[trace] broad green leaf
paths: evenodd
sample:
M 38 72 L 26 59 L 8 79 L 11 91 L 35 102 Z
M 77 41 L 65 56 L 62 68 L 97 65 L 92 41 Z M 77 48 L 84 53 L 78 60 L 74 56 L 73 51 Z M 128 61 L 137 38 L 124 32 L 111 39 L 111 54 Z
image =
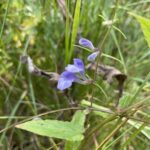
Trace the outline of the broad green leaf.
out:
M 65 146 L 65 150 L 77 150 L 81 142 L 82 141 L 66 141 Z
M 145 18 L 141 16 L 131 13 L 130 14 L 134 16 L 140 24 L 145 37 L 145 40 L 147 41 L 149 48 L 150 46 L 150 19 Z
M 84 128 L 84 124 L 86 115 L 87 114 L 86 110 L 84 111 L 78 110 L 80 111 L 77 111 L 73 117 L 71 122 L 74 124 L 78 125 Z
M 83 126 L 76 124 L 75 124 L 71 122 L 64 121 L 52 120 L 33 120 L 17 125 L 16 127 L 21 129 L 35 133 L 39 135 L 51 137 L 63 139 L 70 141 L 79 141 L 83 139 L 83 134 L 84 130 Z
M 72 121 L 71 121 L 73 124 L 81 126 L 81 128 L 84 128 L 84 125 L 86 117 L 87 111 L 86 110 L 84 111 L 78 110 L 74 115 Z M 77 150 L 78 146 L 80 145 L 80 141 L 67 141 L 65 145 L 65 150 Z

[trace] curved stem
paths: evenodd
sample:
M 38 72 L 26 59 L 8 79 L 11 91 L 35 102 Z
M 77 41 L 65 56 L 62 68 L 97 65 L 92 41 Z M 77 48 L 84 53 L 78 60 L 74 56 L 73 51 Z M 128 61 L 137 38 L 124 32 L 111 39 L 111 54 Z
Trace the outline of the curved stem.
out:
M 89 131 L 85 138 L 87 140 L 83 140 L 85 141 L 80 145 L 81 149 L 88 143 L 88 144 L 92 141 L 90 140 L 92 136 L 92 135 L 106 124 L 116 119 L 118 117 L 116 116 L 118 115 L 114 114 L 104 120 L 103 122 L 99 124 L 94 128 L 92 129 L 94 130 Z
M 107 38 L 107 37 L 109 34 L 111 30 L 111 28 L 114 26 L 111 25 L 109 29 L 107 31 L 104 37 L 102 42 L 101 43 L 99 50 L 100 53 L 99 53 L 97 57 L 96 68 L 94 74 L 94 81 L 96 81 L 97 75 L 98 64 L 99 64 L 101 53 L 102 53 L 101 50 Z M 112 21 L 114 20 L 117 8 L 118 8 L 119 0 L 116 0 L 116 6 L 113 12 L 113 16 Z M 92 106 L 94 94 L 94 88 L 92 88 L 91 95 L 92 95 L 90 99 L 91 104 L 91 108 Z
M 120 128 L 124 126 L 127 122 L 129 119 L 127 116 L 123 121 L 124 122 L 122 122 L 109 134 L 101 143 L 98 147 L 97 150 L 102 148 L 104 145 L 105 144 L 111 139 L 109 138 L 112 138 L 116 132 L 119 132 L 117 131 L 121 129 Z M 136 109 L 134 110 L 130 113 L 130 116 L 134 115 L 138 109 Z

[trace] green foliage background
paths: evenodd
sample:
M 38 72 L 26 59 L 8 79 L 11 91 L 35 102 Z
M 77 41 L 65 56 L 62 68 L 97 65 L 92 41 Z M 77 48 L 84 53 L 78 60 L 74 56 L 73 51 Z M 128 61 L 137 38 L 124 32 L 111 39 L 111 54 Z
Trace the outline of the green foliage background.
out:
M 36 65 L 40 68 L 47 71 L 61 73 L 64 69 L 66 62 L 72 62 L 73 57 L 82 58 L 87 65 L 86 57 L 89 53 L 74 46 L 72 50 L 72 57 L 68 54 L 71 46 L 72 28 L 72 20 L 74 16 L 76 1 L 72 0 L 68 1 L 69 17 L 68 25 L 56 0 L 1 0 L 0 3 L 0 131 L 0 148 L 7 149 L 58 149 L 60 144 L 63 145 L 61 140 L 38 136 L 15 128 L 15 123 L 36 115 L 52 110 L 56 110 L 70 107 L 67 99 L 62 92 L 58 91 L 55 84 L 49 82 L 43 78 L 29 74 L 25 65 L 20 64 L 20 56 L 24 54 L 30 55 Z M 150 70 L 150 51 L 139 23 L 134 16 L 129 14 L 129 12 L 148 18 L 150 14 L 150 1 L 146 0 L 117 0 L 82 0 L 80 9 L 79 24 L 78 32 L 84 37 L 92 41 L 95 46 L 101 47 L 102 52 L 118 59 L 122 62 L 121 63 L 106 57 L 101 57 L 101 62 L 116 67 L 129 76 L 125 84 L 125 88 L 123 98 L 126 107 L 131 106 L 143 100 L 147 99 L 143 105 L 144 105 L 135 116 L 136 117 L 150 121 L 149 101 L 150 83 L 148 79 L 144 82 L 145 79 Z M 146 136 L 140 132 L 142 129 L 137 130 L 135 125 L 126 124 L 116 135 L 112 137 L 104 147 L 104 149 L 112 149 L 121 148 L 122 143 L 129 142 L 123 148 L 125 149 L 148 150 L 150 146 L 149 142 L 150 138 L 150 134 Z M 94 103 L 113 110 L 116 99 L 116 87 L 115 83 L 111 86 L 104 81 L 102 77 L 98 77 L 97 83 L 101 85 L 108 96 L 107 100 L 99 89 L 94 88 Z M 71 96 L 79 105 L 82 99 L 89 100 L 90 92 L 93 87 L 89 86 L 75 84 L 70 91 Z M 90 149 L 94 149 L 122 120 L 119 120 L 108 123 L 99 130 L 99 135 Z M 62 118 L 62 111 L 42 116 L 43 119 L 59 119 L 71 121 L 74 111 L 65 111 Z M 90 130 L 94 129 L 98 124 L 103 123 L 104 118 L 101 116 L 90 114 L 86 122 L 86 128 L 90 123 Z M 112 28 L 103 44 L 101 44 L 112 24 L 113 15 L 115 15 Z M 81 149 L 89 147 L 88 144 L 83 142 Z M 136 97 L 134 97 L 137 91 L 144 81 L 143 87 L 138 92 Z M 113 143 L 118 137 L 120 142 Z M 89 71 L 90 76 L 93 77 L 93 73 Z M 130 97 L 133 97 L 131 104 Z M 73 41 L 73 45 L 78 43 Z M 131 135 L 136 135 L 131 139 Z M 150 131 L 148 127 L 147 134 Z M 89 137 L 93 140 L 93 136 Z M 66 42 L 68 42 L 68 48 Z M 139 131 L 137 135 L 135 133 Z

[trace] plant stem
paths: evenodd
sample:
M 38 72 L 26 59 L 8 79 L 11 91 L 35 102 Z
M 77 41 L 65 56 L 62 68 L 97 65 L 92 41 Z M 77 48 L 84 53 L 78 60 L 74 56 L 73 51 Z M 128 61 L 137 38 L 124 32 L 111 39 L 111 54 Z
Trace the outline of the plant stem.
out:
M 99 53 L 97 57 L 96 68 L 94 74 L 94 81 L 96 81 L 97 77 L 97 72 L 98 66 L 100 59 L 100 58 L 102 51 L 101 50 L 107 38 L 107 37 L 109 34 L 111 30 L 113 24 L 112 24 L 107 31 L 104 37 L 102 42 L 101 43 L 99 50 Z M 112 23 L 113 21 L 114 20 L 117 8 L 118 8 L 119 0 L 116 0 L 116 6 L 113 12 Z M 91 108 L 92 106 L 94 94 L 94 88 L 92 88 L 91 95 L 92 95 L 90 99 L 91 104 Z
M 119 124 L 108 136 L 103 140 L 97 149 L 97 150 L 102 148 L 104 145 L 105 144 L 109 141 L 110 137 L 111 139 L 115 133 L 122 127 L 126 124 L 129 119 L 127 116 L 124 121 Z M 136 110 L 133 110 L 133 112 L 131 112 L 130 116 L 135 114 L 138 109 L 134 109 Z
M 1 38 L 3 33 L 4 27 L 6 21 L 7 13 L 8 15 L 8 10 L 10 2 L 10 0 L 8 0 L 5 13 L 4 16 L 4 17 L 1 29 L 0 34 L 0 40 Z
M 94 130 L 89 131 L 89 132 L 86 136 L 86 140 L 84 140 L 84 142 L 79 146 L 82 147 L 86 146 L 86 144 L 91 142 L 90 138 L 91 138 L 94 133 L 98 130 L 100 130 L 98 129 L 104 126 L 104 125 L 116 119 L 118 117 L 116 116 L 118 115 L 114 114 L 112 115 L 108 118 L 106 118 L 103 122 L 99 124 L 94 128 L 92 129 Z

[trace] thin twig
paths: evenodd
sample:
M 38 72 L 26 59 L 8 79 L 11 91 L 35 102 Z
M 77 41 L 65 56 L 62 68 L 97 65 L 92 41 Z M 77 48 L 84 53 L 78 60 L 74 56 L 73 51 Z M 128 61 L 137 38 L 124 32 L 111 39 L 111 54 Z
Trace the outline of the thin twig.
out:
M 104 37 L 99 49 L 99 53 L 97 57 L 96 68 L 94 74 L 94 81 L 96 81 L 97 75 L 98 63 L 99 65 L 100 58 L 102 51 L 101 51 L 103 44 L 104 46 L 105 40 L 106 40 L 108 35 L 109 35 L 110 31 L 111 31 L 112 25 L 111 25 L 109 29 L 107 31 Z M 114 10 L 113 15 L 112 22 L 114 20 L 116 12 L 118 6 L 119 0 L 116 1 L 116 6 Z M 90 99 L 91 104 L 91 108 L 92 106 L 94 94 L 94 88 L 92 88 L 91 95 L 92 95 Z
M 75 107 L 68 107 L 70 108 L 65 108 L 54 110 L 49 111 L 33 116 L 30 117 L 29 115 L 29 118 L 26 119 L 13 124 L 10 126 L 1 130 L 0 129 L 0 133 L 1 133 L 9 129 L 14 127 L 19 124 L 20 124 L 33 119 L 36 118 L 46 115 L 59 112 L 63 111 L 74 110 L 83 110 L 87 109 L 87 108 Z M 88 108 L 89 109 L 95 111 L 99 111 L 108 113 L 112 113 L 107 111 L 106 111 L 96 108 Z M 16 119 L 18 119 L 17 117 Z
M 122 127 L 126 124 L 129 119 L 127 116 L 123 121 L 124 122 L 122 122 L 109 134 L 101 143 L 97 149 L 98 150 L 102 148 L 104 144 L 108 142 L 110 138 L 112 138 L 113 135 Z M 136 110 L 133 110 L 133 112 L 131 112 L 130 116 L 135 114 L 138 109 L 134 109 Z

